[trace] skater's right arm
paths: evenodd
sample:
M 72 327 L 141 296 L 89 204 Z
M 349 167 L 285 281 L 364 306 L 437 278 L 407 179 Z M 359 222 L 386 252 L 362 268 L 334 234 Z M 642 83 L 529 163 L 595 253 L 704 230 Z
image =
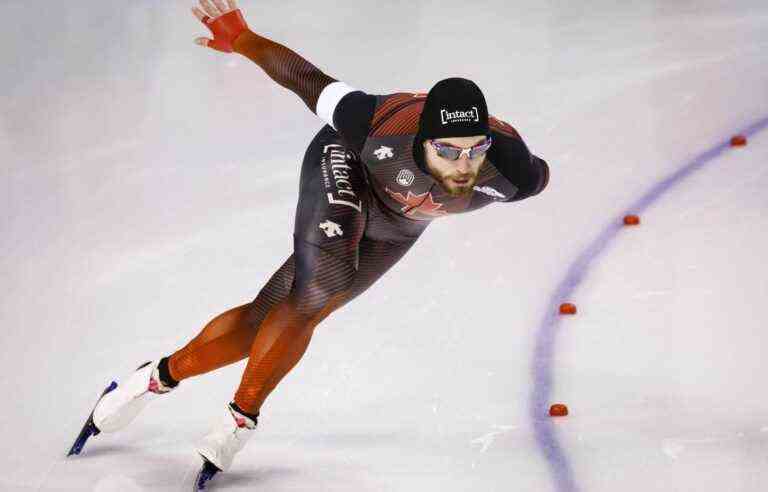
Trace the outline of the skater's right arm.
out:
M 369 134 L 376 107 L 376 97 L 359 90 L 356 90 L 346 94 L 336 102 L 332 102 L 322 115 L 318 113 L 323 119 L 337 130 L 350 148 L 360 154 Z
M 247 30 L 234 42 L 234 50 L 246 56 L 260 66 L 273 80 L 297 94 L 314 113 L 338 132 L 353 151 L 360 152 L 368 135 L 376 104 L 376 97 L 356 89 L 325 74 L 305 59 L 293 51 Z
M 337 130 L 353 149 L 359 152 L 367 136 L 376 102 L 375 97 L 364 93 L 327 75 L 297 53 L 282 45 L 252 32 L 248 27 L 234 0 L 200 0 L 200 8 L 193 8 L 194 15 L 214 33 L 214 39 L 199 38 L 195 41 L 200 45 L 226 52 L 236 52 L 245 56 L 261 67 L 275 82 L 297 94 L 312 111 Z

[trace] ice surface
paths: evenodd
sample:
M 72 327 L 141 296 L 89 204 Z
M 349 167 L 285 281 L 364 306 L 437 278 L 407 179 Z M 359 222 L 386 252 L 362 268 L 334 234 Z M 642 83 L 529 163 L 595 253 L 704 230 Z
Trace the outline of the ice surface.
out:
M 641 227 L 623 230 L 593 263 L 572 295 L 580 314 L 559 324 L 549 360 L 533 360 L 540 324 L 553 307 L 551 297 L 569 268 L 609 222 L 666 177 L 768 113 L 768 4 L 761 1 L 533 2 L 284 2 L 242 2 L 252 28 L 296 50 L 333 76 L 373 93 L 426 89 L 444 76 L 470 76 L 484 89 L 492 113 L 512 123 L 553 169 L 549 188 L 536 199 L 437 221 L 402 262 L 367 293 L 320 325 L 307 355 L 266 403 L 258 435 L 217 483 L 218 490 L 319 491 L 761 491 L 768 489 L 768 397 L 765 392 L 768 280 L 768 130 L 753 134 L 747 147 L 725 151 L 644 211 Z M 125 433 L 94 438 L 80 458 L 63 457 L 104 385 L 148 359 L 175 350 L 213 315 L 252 298 L 289 253 L 300 162 L 308 142 L 321 125 L 296 96 L 277 86 L 247 60 L 202 49 L 191 42 L 205 31 L 190 14 L 186 1 L 25 2 L 3 1 L 4 27 L 0 36 L 0 171 L 2 175 L 0 362 L 2 490 L 185 491 L 199 465 L 193 446 L 235 390 L 242 364 L 191 381 L 154 405 Z M 552 367 L 551 401 L 567 403 L 572 414 L 551 423 L 565 461 L 555 464 L 538 439 L 529 410 L 536 367 Z M 570 486 L 561 479 L 563 462 L 573 472 Z

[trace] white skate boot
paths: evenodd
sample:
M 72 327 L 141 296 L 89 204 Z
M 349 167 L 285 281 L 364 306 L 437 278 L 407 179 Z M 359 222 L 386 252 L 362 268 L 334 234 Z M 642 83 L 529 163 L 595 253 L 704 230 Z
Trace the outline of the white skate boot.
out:
M 153 361 L 144 364 L 115 389 L 105 394 L 98 402 L 93 412 L 93 423 L 100 432 L 114 432 L 127 426 L 139 413 L 146 405 L 150 401 L 162 394 L 170 392 L 173 388 L 164 384 L 159 377 L 158 368 L 159 361 Z
M 204 490 L 206 482 L 212 478 L 218 471 L 227 471 L 231 466 L 235 454 L 241 450 L 254 433 L 257 423 L 255 419 L 243 414 L 234 404 L 229 404 L 227 413 L 218 420 L 213 428 L 203 439 L 197 450 L 205 461 L 196 481 L 198 490 Z

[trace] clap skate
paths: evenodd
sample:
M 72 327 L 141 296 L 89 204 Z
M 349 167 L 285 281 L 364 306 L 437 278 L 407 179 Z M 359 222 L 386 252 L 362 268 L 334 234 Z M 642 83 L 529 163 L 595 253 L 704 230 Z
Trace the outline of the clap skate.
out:
M 120 385 L 114 381 L 105 389 L 85 423 L 67 456 L 79 455 L 89 438 L 104 432 L 113 432 L 123 428 L 133 421 L 147 403 L 162 394 L 169 392 L 174 388 L 161 382 L 158 370 L 159 361 L 145 363 L 141 366 Z
M 207 483 L 219 472 L 228 470 L 231 466 L 235 454 L 241 450 L 253 434 L 257 424 L 256 416 L 248 416 L 233 403 L 229 403 L 228 411 L 204 438 L 197 450 L 203 460 L 202 467 L 196 478 L 193 491 L 205 490 Z

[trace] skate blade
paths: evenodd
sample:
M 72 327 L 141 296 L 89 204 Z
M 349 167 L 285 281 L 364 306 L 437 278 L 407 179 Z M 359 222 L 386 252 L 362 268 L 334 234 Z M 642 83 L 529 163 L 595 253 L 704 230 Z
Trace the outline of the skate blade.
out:
M 195 492 L 206 490 L 206 486 L 209 481 L 220 471 L 214 464 L 207 460 L 208 459 L 203 458 L 204 462 L 202 467 L 196 477 L 193 490 Z
M 93 414 L 98 403 L 106 394 L 117 388 L 118 384 L 113 380 L 110 385 L 105 389 L 97 401 L 95 405 L 73 445 L 66 456 L 79 455 L 89 438 L 100 433 L 99 429 L 95 425 L 93 421 Z

